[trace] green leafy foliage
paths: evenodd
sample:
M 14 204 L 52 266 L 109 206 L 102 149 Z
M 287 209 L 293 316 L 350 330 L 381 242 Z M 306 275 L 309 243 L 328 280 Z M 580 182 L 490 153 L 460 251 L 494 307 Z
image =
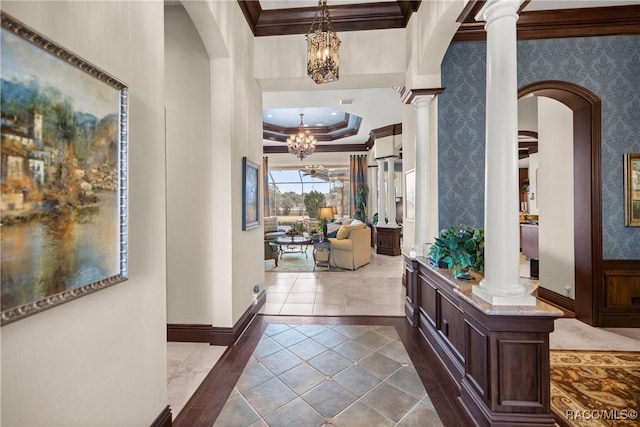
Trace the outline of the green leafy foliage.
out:
M 457 227 L 449 227 L 441 230 L 430 249 L 429 256 L 434 261 L 446 264 L 448 268 L 452 269 L 455 275 L 461 272 L 465 272 L 471 269 L 480 273 L 484 273 L 484 230 L 462 225 Z
M 326 206 L 326 199 L 325 195 L 315 190 L 311 190 L 313 191 L 304 194 L 304 202 L 307 214 L 311 218 L 317 218 L 318 208 Z

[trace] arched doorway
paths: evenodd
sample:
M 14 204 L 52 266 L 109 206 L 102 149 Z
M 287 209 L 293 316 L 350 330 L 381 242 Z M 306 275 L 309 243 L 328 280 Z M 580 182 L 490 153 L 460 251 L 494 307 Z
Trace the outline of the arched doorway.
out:
M 521 88 L 518 93 L 518 98 L 530 95 L 552 98 L 564 104 L 573 111 L 574 167 L 574 220 L 575 272 L 575 304 L 572 308 L 570 302 L 559 299 L 551 301 L 575 312 L 576 318 L 591 325 L 601 326 L 602 309 L 597 302 L 603 300 L 603 287 L 600 282 L 602 270 L 602 244 L 600 170 L 601 158 L 600 148 L 601 132 L 601 101 L 594 93 L 582 87 L 569 82 L 557 81 L 542 81 Z

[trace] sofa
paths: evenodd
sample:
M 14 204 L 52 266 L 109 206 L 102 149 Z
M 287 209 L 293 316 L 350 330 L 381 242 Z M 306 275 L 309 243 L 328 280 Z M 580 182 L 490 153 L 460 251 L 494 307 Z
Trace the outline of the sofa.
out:
M 344 225 L 340 227 L 335 238 L 328 238 L 331 246 L 330 259 L 330 266 L 351 270 L 355 270 L 360 267 L 369 263 L 371 259 L 371 248 L 370 244 L 371 236 L 371 229 L 362 223 L 350 225 Z

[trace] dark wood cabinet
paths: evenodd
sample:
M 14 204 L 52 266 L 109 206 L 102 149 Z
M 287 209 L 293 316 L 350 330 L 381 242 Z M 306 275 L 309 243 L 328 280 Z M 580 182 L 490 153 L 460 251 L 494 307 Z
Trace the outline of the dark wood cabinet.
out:
M 553 329 L 554 320 L 563 314 L 540 301 L 537 307 L 524 310 L 512 307 L 493 307 L 472 295 L 471 287 L 478 281 L 462 283 L 453 278 L 449 270 L 433 268 L 425 258 L 412 259 L 405 256 L 405 271 L 407 287 L 405 310 L 407 317 L 420 331 L 436 352 L 447 371 L 459 388 L 461 404 L 477 426 L 555 426 L 555 421 L 550 410 L 550 399 L 549 334 Z
M 401 255 L 401 248 L 400 244 L 401 238 L 401 227 L 376 227 L 376 253 L 379 254 L 395 256 Z

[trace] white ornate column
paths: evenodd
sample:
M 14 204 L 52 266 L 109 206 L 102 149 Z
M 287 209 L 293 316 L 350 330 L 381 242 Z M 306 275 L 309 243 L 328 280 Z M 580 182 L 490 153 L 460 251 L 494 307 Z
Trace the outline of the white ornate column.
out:
M 488 0 L 476 17 L 477 21 L 484 20 L 487 34 L 486 106 L 485 189 L 485 268 L 484 277 L 479 286 L 474 286 L 472 293 L 494 305 L 536 305 L 535 297 L 528 295 L 520 282 L 519 265 L 519 225 L 517 115 L 517 60 L 516 31 L 517 11 L 520 5 L 521 0 Z
M 368 165 L 369 178 L 369 196 L 368 211 L 367 215 L 370 221 L 378 208 L 377 179 L 377 171 L 378 167 L 375 165 Z
M 396 198 L 395 183 L 395 165 L 396 157 L 390 157 L 386 159 L 387 163 L 387 204 L 388 220 L 387 225 L 390 227 L 398 227 L 396 221 L 395 196 Z
M 424 243 L 433 242 L 438 230 L 432 230 L 431 227 L 432 220 L 431 215 L 433 211 L 429 206 L 432 196 L 432 186 L 430 178 L 432 164 L 431 153 L 430 122 L 430 104 L 436 95 L 428 95 L 424 96 L 417 96 L 412 103 L 415 113 L 415 139 L 416 137 L 415 160 L 415 220 L 414 243 L 417 248 L 419 253 L 423 251 Z
M 378 221 L 377 226 L 385 225 L 385 211 L 386 201 L 385 194 L 384 171 L 384 159 L 375 159 L 378 165 L 378 198 L 377 202 L 378 210 Z

